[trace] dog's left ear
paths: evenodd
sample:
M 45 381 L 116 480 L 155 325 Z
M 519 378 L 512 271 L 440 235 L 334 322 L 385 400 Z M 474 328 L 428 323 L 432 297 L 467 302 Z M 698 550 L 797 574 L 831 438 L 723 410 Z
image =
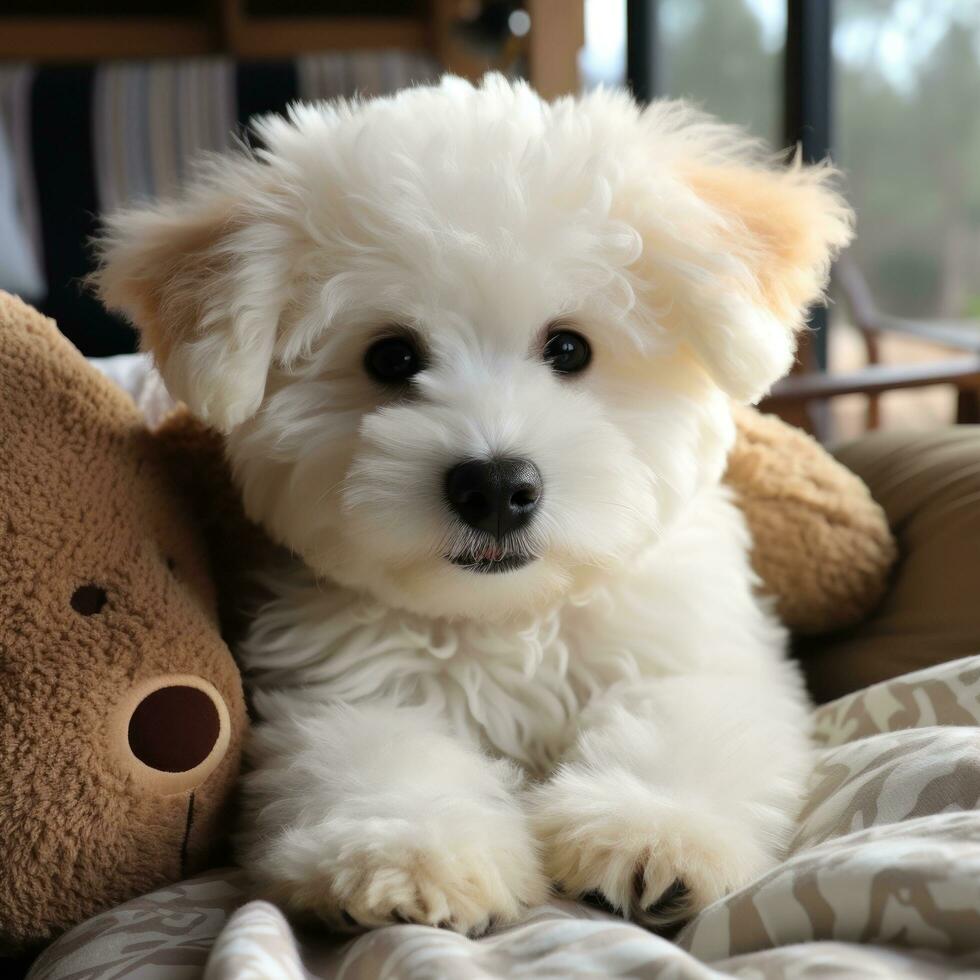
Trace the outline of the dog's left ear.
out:
M 225 433 L 255 414 L 262 402 L 284 304 L 290 252 L 284 229 L 257 214 L 261 168 L 244 163 L 226 175 L 223 187 L 215 180 L 204 182 L 184 199 L 163 205 L 138 207 L 109 215 L 98 243 L 100 267 L 90 280 L 107 306 L 126 314 L 140 330 L 142 348 L 151 351 L 171 394 L 188 405 L 196 416 Z
M 756 402 L 791 366 L 796 347 L 796 334 L 803 326 L 807 308 L 823 295 L 833 257 L 852 237 L 853 213 L 833 185 L 837 173 L 827 165 L 805 167 L 797 161 L 786 167 L 752 163 L 690 161 L 678 174 L 712 215 L 712 250 L 722 262 L 713 266 L 711 277 L 721 276 L 723 288 L 713 310 L 685 328 L 685 338 L 720 386 L 731 396 L 741 402 Z

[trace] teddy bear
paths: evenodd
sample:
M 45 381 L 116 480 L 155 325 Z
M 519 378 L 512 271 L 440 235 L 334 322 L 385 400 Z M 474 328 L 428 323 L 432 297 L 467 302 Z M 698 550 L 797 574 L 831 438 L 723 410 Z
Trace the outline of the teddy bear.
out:
M 41 942 L 97 911 L 205 867 L 229 825 L 229 803 L 238 771 L 246 714 L 240 675 L 219 628 L 216 597 L 205 538 L 168 467 L 165 445 L 147 429 L 132 400 L 91 367 L 47 319 L 4 293 L 0 299 L 0 830 L 0 945 L 9 951 Z
M 863 621 L 875 609 L 889 586 L 898 550 L 886 516 L 861 478 L 845 467 L 811 436 L 777 418 L 740 405 L 735 411 L 737 434 L 725 477 L 745 517 L 752 536 L 752 564 L 761 582 L 761 591 L 771 597 L 782 622 L 798 636 L 815 636 L 844 630 Z
M 0 952 L 29 948 L 105 908 L 195 872 L 211 863 L 233 823 L 233 793 L 247 720 L 240 676 L 229 648 L 247 627 L 251 609 L 260 599 L 252 573 L 277 558 L 277 548 L 246 517 L 224 458 L 221 438 L 179 406 L 152 431 L 130 398 L 86 362 L 47 319 L 13 297 L 0 293 L 0 841 Z M 726 476 L 754 536 L 753 562 L 761 584 L 787 625 L 798 633 L 816 633 L 851 625 L 866 617 L 886 588 L 896 548 L 883 513 L 862 483 L 813 440 L 778 420 L 747 409 L 737 413 L 738 435 Z

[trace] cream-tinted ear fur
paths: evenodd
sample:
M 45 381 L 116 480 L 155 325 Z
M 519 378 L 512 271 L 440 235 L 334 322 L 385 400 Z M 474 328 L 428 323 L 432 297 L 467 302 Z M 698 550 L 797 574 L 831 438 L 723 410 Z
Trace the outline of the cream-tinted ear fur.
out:
M 143 348 L 152 352 L 171 393 L 188 404 L 192 411 L 215 428 L 227 432 L 254 414 L 261 403 L 285 299 L 283 284 L 288 281 L 288 245 L 283 227 L 272 221 L 264 221 L 250 206 L 262 168 L 256 161 L 239 160 L 222 170 L 220 187 L 215 179 L 202 181 L 191 195 L 178 203 L 130 209 L 109 216 L 98 246 L 101 262 L 93 282 L 106 305 L 127 315 L 140 330 Z
M 830 165 L 802 166 L 797 159 L 787 165 L 738 127 L 721 123 L 684 101 L 660 100 L 640 109 L 623 93 L 599 90 L 583 97 L 582 106 L 598 145 L 615 147 L 622 180 L 613 201 L 614 215 L 635 231 L 643 246 L 631 270 L 637 313 L 686 348 L 728 395 L 741 402 L 756 402 L 791 366 L 807 307 L 822 296 L 833 256 L 852 239 L 853 213 L 834 186 L 838 174 Z
M 684 337 L 721 387 L 737 401 L 756 402 L 791 367 L 796 348 L 796 334 L 804 325 L 807 308 L 822 297 L 834 255 L 850 241 L 853 213 L 832 185 L 837 173 L 829 165 L 803 167 L 798 160 L 787 166 L 771 163 L 728 161 L 700 163 L 692 159 L 681 164 L 678 175 L 718 219 L 713 228 L 717 249 L 731 260 L 728 273 L 721 276 L 731 287 L 730 301 L 713 324 L 711 318 L 694 320 Z
M 722 248 L 730 253 L 749 275 L 737 275 L 732 314 L 743 322 L 743 332 L 717 332 L 707 322 L 689 331 L 688 341 L 716 379 L 736 400 L 755 401 L 790 368 L 795 350 L 795 333 L 803 326 L 807 307 L 822 297 L 834 255 L 851 240 L 852 212 L 832 186 L 836 171 L 826 165 L 805 167 L 795 160 L 789 167 L 730 163 L 691 165 L 680 173 L 694 193 L 722 218 L 716 229 Z

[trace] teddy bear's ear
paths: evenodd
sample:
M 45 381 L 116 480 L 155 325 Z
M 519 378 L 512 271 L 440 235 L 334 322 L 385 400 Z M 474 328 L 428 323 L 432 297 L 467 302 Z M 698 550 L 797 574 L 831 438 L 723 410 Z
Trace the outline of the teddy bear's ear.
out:
M 787 166 L 756 162 L 688 160 L 678 174 L 713 217 L 710 250 L 727 261 L 726 282 L 730 299 L 716 317 L 700 317 L 686 329 L 686 339 L 720 386 L 737 401 L 756 402 L 791 366 L 796 347 L 796 334 L 804 325 L 807 308 L 822 296 L 834 255 L 851 240 L 853 215 L 847 204 L 834 188 L 835 172 L 829 165 L 804 166 L 797 160 Z
M 287 248 L 282 227 L 258 219 L 250 206 L 249 190 L 245 174 L 229 172 L 224 187 L 204 181 L 189 197 L 177 203 L 123 210 L 108 217 L 97 245 L 101 265 L 91 280 L 106 305 L 127 315 L 140 330 L 143 348 L 152 352 L 171 394 L 186 403 L 197 416 L 226 433 L 255 413 L 262 401 L 283 305 Z
M 283 558 L 281 551 L 258 526 L 245 515 L 240 491 L 235 485 L 225 451 L 225 439 L 190 413 L 185 406 L 177 406 L 152 432 L 155 448 L 184 497 L 206 542 L 210 554 L 212 574 L 217 595 L 222 636 L 232 648 L 242 638 L 255 610 L 267 597 L 257 576 L 258 569 L 271 567 Z

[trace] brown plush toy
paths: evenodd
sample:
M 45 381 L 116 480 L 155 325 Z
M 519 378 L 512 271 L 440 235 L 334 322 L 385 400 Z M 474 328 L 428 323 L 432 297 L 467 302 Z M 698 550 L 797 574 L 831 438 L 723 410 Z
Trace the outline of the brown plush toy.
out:
M 749 408 L 736 409 L 738 435 L 725 478 L 733 489 L 753 536 L 752 565 L 763 582 L 763 591 L 774 598 L 781 620 L 797 634 L 822 634 L 851 627 L 867 617 L 885 593 L 898 552 L 883 509 L 874 501 L 862 480 L 833 458 L 821 445 L 801 430 Z
M 147 430 L 133 402 L 86 362 L 50 322 L 12 297 L 0 293 L 0 817 L 0 947 L 8 952 L 39 942 L 98 911 L 200 869 L 228 825 L 226 807 L 237 774 L 246 716 L 239 673 L 220 634 L 205 542 L 166 468 L 164 448 Z

